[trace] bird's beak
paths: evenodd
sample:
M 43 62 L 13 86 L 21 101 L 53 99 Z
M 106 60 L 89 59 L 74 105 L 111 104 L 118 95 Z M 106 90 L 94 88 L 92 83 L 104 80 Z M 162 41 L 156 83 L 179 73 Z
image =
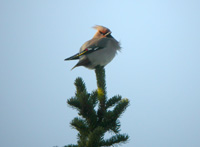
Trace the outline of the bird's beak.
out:
M 111 32 L 109 32 L 105 34 L 104 37 L 105 37 L 111 34 Z

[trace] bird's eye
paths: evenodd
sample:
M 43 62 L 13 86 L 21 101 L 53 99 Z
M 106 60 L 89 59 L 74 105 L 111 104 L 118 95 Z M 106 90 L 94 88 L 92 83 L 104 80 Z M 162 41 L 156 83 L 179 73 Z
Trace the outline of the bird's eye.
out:
M 104 34 L 104 33 L 100 31 L 99 31 L 103 36 Z

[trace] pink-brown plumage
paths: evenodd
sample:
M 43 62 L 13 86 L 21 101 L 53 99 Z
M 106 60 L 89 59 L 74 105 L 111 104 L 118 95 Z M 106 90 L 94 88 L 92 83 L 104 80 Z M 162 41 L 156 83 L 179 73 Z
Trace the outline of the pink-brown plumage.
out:
M 98 65 L 102 66 L 106 66 L 108 63 L 112 61 L 112 60 L 115 56 L 117 52 L 121 48 L 119 42 L 116 40 L 114 38 L 111 34 L 111 30 L 103 26 L 97 25 L 93 27 L 93 28 L 97 30 L 97 31 L 91 40 L 88 41 L 83 44 L 80 49 L 80 53 L 64 60 L 68 60 L 79 59 L 79 61 L 72 69 L 79 66 L 83 66 L 89 68 L 89 69 L 93 69 Z M 88 52 L 89 50 L 87 49 L 90 49 L 90 52 Z

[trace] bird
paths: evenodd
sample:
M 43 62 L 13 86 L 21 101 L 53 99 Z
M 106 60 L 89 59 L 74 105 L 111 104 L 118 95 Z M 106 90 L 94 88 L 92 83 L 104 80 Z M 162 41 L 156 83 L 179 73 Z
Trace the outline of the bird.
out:
M 70 57 L 65 59 L 65 61 L 72 60 L 79 60 L 77 64 L 70 70 L 72 70 L 77 67 L 82 66 L 83 66 L 89 69 L 95 69 L 96 66 L 105 66 L 113 60 L 113 59 L 117 53 L 117 51 L 120 51 L 121 49 L 120 44 L 111 34 L 112 32 L 106 27 L 99 25 L 92 27 L 97 30 L 97 31 L 93 37 L 93 38 L 85 42 L 80 48 L 80 52 Z

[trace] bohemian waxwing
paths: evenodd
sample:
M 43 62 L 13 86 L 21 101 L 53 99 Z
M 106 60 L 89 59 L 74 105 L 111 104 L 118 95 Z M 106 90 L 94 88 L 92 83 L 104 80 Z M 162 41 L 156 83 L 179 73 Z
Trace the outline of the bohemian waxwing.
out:
M 65 61 L 68 60 L 72 60 L 79 59 L 79 61 L 72 69 L 79 66 L 84 66 L 90 69 L 94 69 L 97 65 L 104 66 L 111 62 L 112 60 L 115 56 L 118 50 L 119 52 L 120 48 L 120 43 L 112 37 L 111 32 L 108 28 L 101 26 L 97 25 L 93 27 L 93 28 L 97 30 L 97 31 L 93 38 L 82 45 L 80 49 L 80 52 L 76 54 L 75 55 L 65 59 Z

